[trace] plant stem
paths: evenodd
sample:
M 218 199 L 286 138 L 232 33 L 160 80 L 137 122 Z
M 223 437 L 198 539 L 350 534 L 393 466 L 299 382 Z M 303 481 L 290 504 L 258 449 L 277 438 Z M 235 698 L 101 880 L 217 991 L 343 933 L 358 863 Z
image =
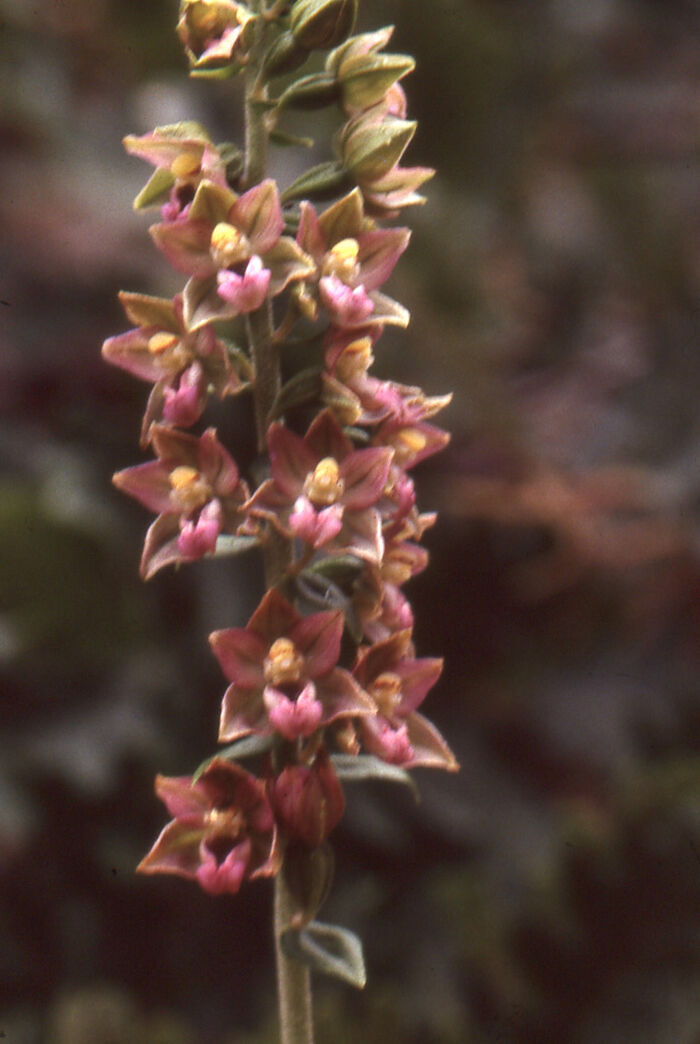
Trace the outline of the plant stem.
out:
M 289 924 L 295 909 L 281 870 L 275 880 L 274 911 L 274 928 L 281 1044 L 313 1044 L 313 1029 L 310 973 L 307 967 L 286 957 L 282 950 L 280 939 L 282 930 Z M 281 385 L 279 349 L 274 340 L 271 302 L 268 298 L 261 308 L 246 317 L 249 346 L 255 370 L 254 401 L 258 453 L 266 452 L 266 437 L 270 414 Z M 263 180 L 266 171 L 268 138 L 264 108 L 255 102 L 265 98 L 265 88 L 259 85 L 259 74 L 262 64 L 266 24 L 262 17 L 258 21 L 246 83 L 245 115 L 246 119 L 246 154 L 244 182 L 247 189 Z M 292 544 L 271 527 L 263 549 L 265 581 L 268 588 L 279 582 L 292 560 Z M 251 6 L 256 13 L 264 14 L 264 0 L 253 0 Z
M 312 1006 L 309 969 L 299 962 L 288 959 L 281 949 L 281 931 L 288 926 L 295 909 L 293 900 L 289 892 L 282 871 L 275 877 L 274 926 L 277 966 L 277 978 L 280 1018 L 281 1044 L 313 1044 L 313 1029 Z

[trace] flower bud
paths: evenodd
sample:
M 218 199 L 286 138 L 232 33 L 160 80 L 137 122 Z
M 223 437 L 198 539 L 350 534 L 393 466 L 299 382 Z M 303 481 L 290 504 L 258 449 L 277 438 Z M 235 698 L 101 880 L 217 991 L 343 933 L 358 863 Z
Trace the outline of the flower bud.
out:
M 292 10 L 290 22 L 290 28 L 297 44 L 309 50 L 333 47 L 342 42 L 352 31 L 357 12 L 357 0 L 297 0 Z
M 414 135 L 417 124 L 413 121 L 407 121 L 390 116 L 379 124 L 369 122 L 357 124 L 342 142 L 343 160 L 348 170 L 361 182 L 372 182 L 384 176 L 397 164 Z
M 272 802 L 276 818 L 290 838 L 301 841 L 312 848 L 319 846 L 326 838 L 342 817 L 346 805 L 342 788 L 328 755 L 322 750 L 318 754 L 312 767 L 297 765 L 287 767 L 274 782 L 272 790 Z

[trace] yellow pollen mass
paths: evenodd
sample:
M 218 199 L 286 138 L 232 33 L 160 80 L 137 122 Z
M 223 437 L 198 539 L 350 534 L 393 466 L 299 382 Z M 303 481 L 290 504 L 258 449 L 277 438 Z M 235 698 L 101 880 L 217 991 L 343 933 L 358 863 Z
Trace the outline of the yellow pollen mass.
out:
M 211 235 L 211 247 L 216 250 L 225 250 L 231 247 L 237 247 L 241 241 L 242 235 L 240 231 L 234 226 L 226 222 L 219 222 L 214 228 Z
M 237 837 L 241 832 L 245 825 L 245 820 L 243 815 L 239 810 L 233 809 L 213 809 L 206 815 L 207 824 L 212 830 L 218 834 L 223 834 L 233 837 Z
M 199 172 L 201 159 L 200 154 L 192 151 L 187 151 L 175 157 L 170 166 L 170 170 L 173 176 L 177 179 L 182 179 L 190 177 Z
M 317 506 L 328 506 L 334 504 L 342 496 L 345 486 L 344 482 L 340 475 L 339 465 L 333 457 L 322 458 L 316 466 L 313 472 L 308 475 L 304 485 L 304 491 L 310 500 Z
M 162 354 L 177 344 L 179 339 L 176 335 L 161 331 L 152 336 L 148 342 L 148 350 L 152 355 L 157 356 Z
M 169 477 L 171 492 L 171 500 L 182 511 L 189 512 L 199 508 L 210 499 L 211 491 L 206 479 L 194 467 L 182 465 L 173 469 Z
M 299 652 L 291 639 L 285 638 L 279 638 L 273 642 L 264 663 L 264 676 L 267 683 L 277 686 L 298 682 L 303 674 L 305 663 L 303 655 Z
M 323 274 L 328 275 L 334 275 L 345 282 L 354 276 L 357 265 L 359 253 L 359 243 L 353 238 L 347 238 L 340 241 L 328 252 L 323 265 Z
M 368 688 L 368 692 L 377 705 L 379 712 L 388 717 L 393 715 L 402 700 L 401 685 L 401 678 L 393 672 L 382 672 Z
M 399 432 L 393 441 L 398 460 L 401 461 L 421 452 L 425 447 L 427 443 L 427 437 L 421 432 L 415 429 L 408 428 Z
M 172 489 L 178 491 L 182 491 L 190 487 L 196 482 L 199 477 L 199 473 L 194 467 L 183 465 L 175 468 L 170 474 L 169 480 Z
M 213 229 L 210 240 L 210 248 L 216 262 L 223 267 L 235 264 L 246 259 L 250 256 L 250 244 L 245 235 L 229 222 L 219 222 Z

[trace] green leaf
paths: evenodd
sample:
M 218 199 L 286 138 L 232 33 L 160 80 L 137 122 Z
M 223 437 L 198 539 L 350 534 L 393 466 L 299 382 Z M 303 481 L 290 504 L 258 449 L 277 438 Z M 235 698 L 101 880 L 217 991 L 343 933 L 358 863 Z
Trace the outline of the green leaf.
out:
M 280 940 L 283 951 L 287 957 L 309 966 L 313 970 L 339 979 L 361 990 L 366 985 L 366 976 L 361 941 L 354 933 L 338 926 L 314 921 L 303 929 L 287 928 L 281 934 Z
M 408 787 L 413 793 L 415 800 L 419 802 L 419 791 L 414 779 L 406 770 L 398 766 L 387 763 L 372 755 L 353 755 L 333 754 L 331 759 L 338 778 L 347 782 L 358 782 L 377 779 L 388 782 L 401 784 Z
M 203 761 L 197 768 L 193 774 L 191 784 L 195 784 L 212 762 L 218 758 L 223 758 L 227 760 L 236 761 L 242 758 L 257 756 L 270 750 L 274 744 L 276 737 L 272 735 L 266 736 L 252 735 L 239 740 L 217 752 Z

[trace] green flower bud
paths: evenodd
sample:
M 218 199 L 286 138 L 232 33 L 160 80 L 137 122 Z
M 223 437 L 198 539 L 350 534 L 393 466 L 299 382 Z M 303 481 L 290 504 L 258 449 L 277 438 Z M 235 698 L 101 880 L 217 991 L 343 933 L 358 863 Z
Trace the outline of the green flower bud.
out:
M 357 125 L 342 143 L 343 157 L 344 164 L 359 182 L 372 182 L 380 178 L 396 165 L 414 135 L 417 125 L 415 121 L 409 121 L 393 118 L 388 118 L 379 124 Z
M 274 42 L 265 55 L 263 63 L 263 78 L 266 80 L 292 72 L 304 64 L 308 56 L 308 50 L 298 44 L 291 32 L 283 32 Z
M 338 70 L 344 108 L 352 110 L 365 110 L 381 101 L 392 86 L 415 68 L 415 62 L 410 56 L 396 54 L 379 55 L 370 53 L 351 57 L 341 63 Z
M 297 43 L 308 50 L 330 48 L 340 43 L 352 32 L 357 12 L 357 0 L 297 0 L 291 12 L 290 29 Z

